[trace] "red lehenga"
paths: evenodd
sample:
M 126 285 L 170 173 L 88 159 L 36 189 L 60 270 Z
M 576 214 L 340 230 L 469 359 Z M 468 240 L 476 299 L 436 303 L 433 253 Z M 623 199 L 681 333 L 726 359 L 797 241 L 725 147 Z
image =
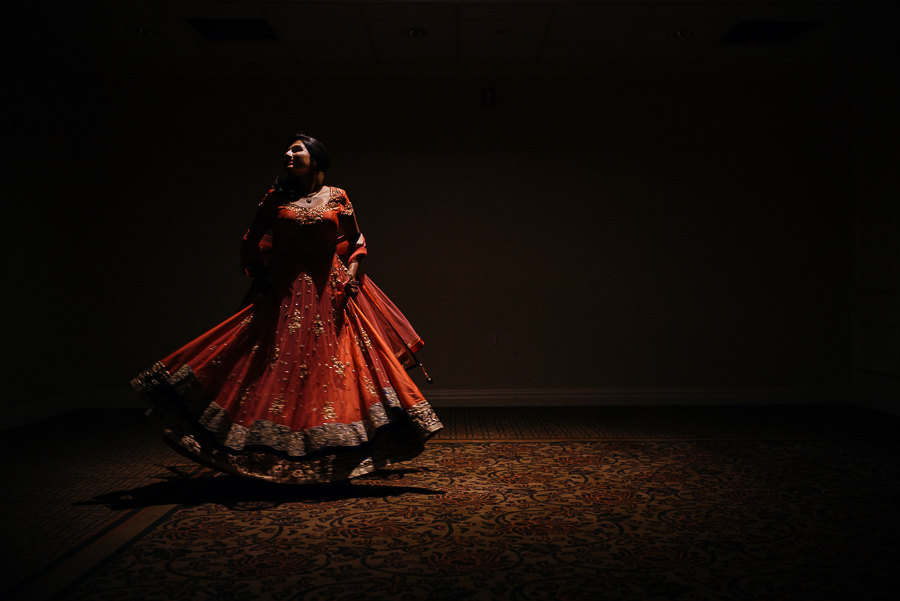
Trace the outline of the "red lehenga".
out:
M 310 208 L 283 203 L 271 191 L 260 205 L 255 223 L 245 238 L 245 248 L 257 249 L 266 228 L 272 230 L 272 255 L 267 267 L 272 288 L 236 314 L 167 357 L 133 380 L 132 385 L 150 404 L 149 414 L 161 421 L 167 442 L 199 462 L 229 473 L 284 483 L 328 482 L 353 477 L 417 456 L 423 450 L 425 441 L 443 426 L 401 364 L 409 345 L 384 339 L 392 305 L 376 307 L 387 320 L 380 324 L 372 323 L 377 314 L 370 305 L 364 312 L 358 303 L 383 303 L 386 299 L 369 280 L 363 280 L 356 300 L 342 292 L 349 276 L 336 252 L 339 239 L 338 215 L 352 215 L 353 208 L 343 191 L 333 187 L 327 204 Z M 402 338 L 396 327 L 391 327 L 393 337 Z

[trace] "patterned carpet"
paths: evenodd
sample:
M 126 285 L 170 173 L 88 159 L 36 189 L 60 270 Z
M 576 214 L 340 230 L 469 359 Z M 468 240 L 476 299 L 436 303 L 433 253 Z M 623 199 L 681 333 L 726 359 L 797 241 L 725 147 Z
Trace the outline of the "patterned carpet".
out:
M 900 449 L 864 433 L 897 425 L 854 408 L 789 408 L 633 408 L 659 411 L 619 411 L 619 434 L 604 440 L 579 440 L 592 420 L 565 409 L 551 425 L 541 411 L 513 410 L 525 416 L 504 423 L 505 410 L 444 410 L 440 417 L 455 424 L 418 459 L 384 473 L 343 484 L 300 487 L 262 485 L 208 473 L 153 445 L 152 433 L 140 420 L 112 429 L 111 417 L 86 414 L 49 425 L 21 429 L 19 443 L 42 447 L 34 432 L 58 429 L 73 432 L 61 442 L 82 449 L 78 457 L 37 456 L 18 475 L 18 489 L 4 492 L 4 567 L 9 598 L 73 600 L 181 599 L 234 601 L 291 600 L 551 600 L 655 599 L 660 600 L 893 599 L 897 585 L 900 485 Z M 756 424 L 773 423 L 795 425 L 760 437 Z M 551 430 L 558 434 L 556 441 L 514 441 Z M 68 537 L 49 552 L 43 542 Z M 608 423 L 616 424 L 616 408 L 607 408 Z M 37 510 L 26 505 L 47 495 Z M 580 425 L 578 430 L 562 427 L 568 420 Z M 67 482 L 66 471 L 81 465 Z M 683 430 L 694 438 L 677 438 Z
M 436 440 L 611 440 L 761 438 L 810 438 L 863 437 L 889 439 L 898 427 L 896 417 L 881 421 L 870 411 L 844 405 L 731 406 L 688 405 L 684 406 L 604 406 L 554 407 L 464 407 L 440 408 L 439 413 L 445 428 L 437 436 Z

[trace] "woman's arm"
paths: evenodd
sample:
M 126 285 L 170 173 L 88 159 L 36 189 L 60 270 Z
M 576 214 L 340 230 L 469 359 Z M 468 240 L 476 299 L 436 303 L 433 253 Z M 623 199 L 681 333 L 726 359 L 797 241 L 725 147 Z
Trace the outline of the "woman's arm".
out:
M 262 274 L 265 270 L 265 263 L 259 246 L 259 242 L 270 228 L 277 212 L 278 201 L 273 190 L 270 190 L 257 208 L 252 224 L 243 237 L 240 250 L 242 271 L 245 276 L 254 277 Z
M 347 269 L 350 280 L 345 289 L 350 296 L 355 296 L 358 291 L 358 285 L 357 276 L 361 259 L 366 255 L 365 237 L 360 232 L 355 213 L 345 194 L 342 200 L 344 208 L 339 215 L 339 225 L 350 245 L 349 256 L 347 260 Z

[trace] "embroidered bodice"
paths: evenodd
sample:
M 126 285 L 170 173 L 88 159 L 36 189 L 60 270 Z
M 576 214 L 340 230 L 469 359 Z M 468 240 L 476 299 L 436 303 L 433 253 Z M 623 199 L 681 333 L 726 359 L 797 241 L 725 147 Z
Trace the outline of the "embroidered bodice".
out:
M 334 254 L 340 231 L 339 217 L 353 215 L 353 208 L 344 190 L 334 187 L 329 187 L 329 198 L 324 204 L 306 207 L 301 203 L 292 202 L 270 191 L 259 205 L 254 222 L 243 238 L 242 251 L 242 265 L 262 260 L 258 247 L 259 242 L 268 230 L 272 230 L 272 248 L 275 254 L 290 255 L 299 258 Z

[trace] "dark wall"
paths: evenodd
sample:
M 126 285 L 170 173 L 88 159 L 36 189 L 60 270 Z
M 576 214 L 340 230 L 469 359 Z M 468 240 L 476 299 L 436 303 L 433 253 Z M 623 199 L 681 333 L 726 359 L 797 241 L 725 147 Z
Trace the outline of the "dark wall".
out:
M 126 389 L 128 378 L 233 312 L 247 285 L 238 273 L 237 243 L 278 166 L 284 136 L 299 127 L 325 141 L 334 156 L 328 182 L 348 190 L 371 248 L 367 270 L 406 313 L 427 343 L 422 356 L 441 389 L 749 386 L 839 386 L 848 384 L 853 257 L 850 89 L 835 82 L 755 78 L 639 79 L 468 79 L 464 78 L 273 80 L 71 77 L 58 97 L 59 81 L 34 83 L 9 118 L 3 170 L 10 258 L 6 366 L 14 376 L 6 406 L 77 392 Z M 487 84 L 496 90 L 497 107 L 482 108 L 479 93 Z
M 870 70 L 856 92 L 854 116 L 856 184 L 855 210 L 857 264 L 854 295 L 853 326 L 853 350 L 854 380 L 861 402 L 900 415 L 900 183 L 896 177 L 900 158 L 900 115 L 896 112 L 900 95 L 900 79 L 895 72 Z

